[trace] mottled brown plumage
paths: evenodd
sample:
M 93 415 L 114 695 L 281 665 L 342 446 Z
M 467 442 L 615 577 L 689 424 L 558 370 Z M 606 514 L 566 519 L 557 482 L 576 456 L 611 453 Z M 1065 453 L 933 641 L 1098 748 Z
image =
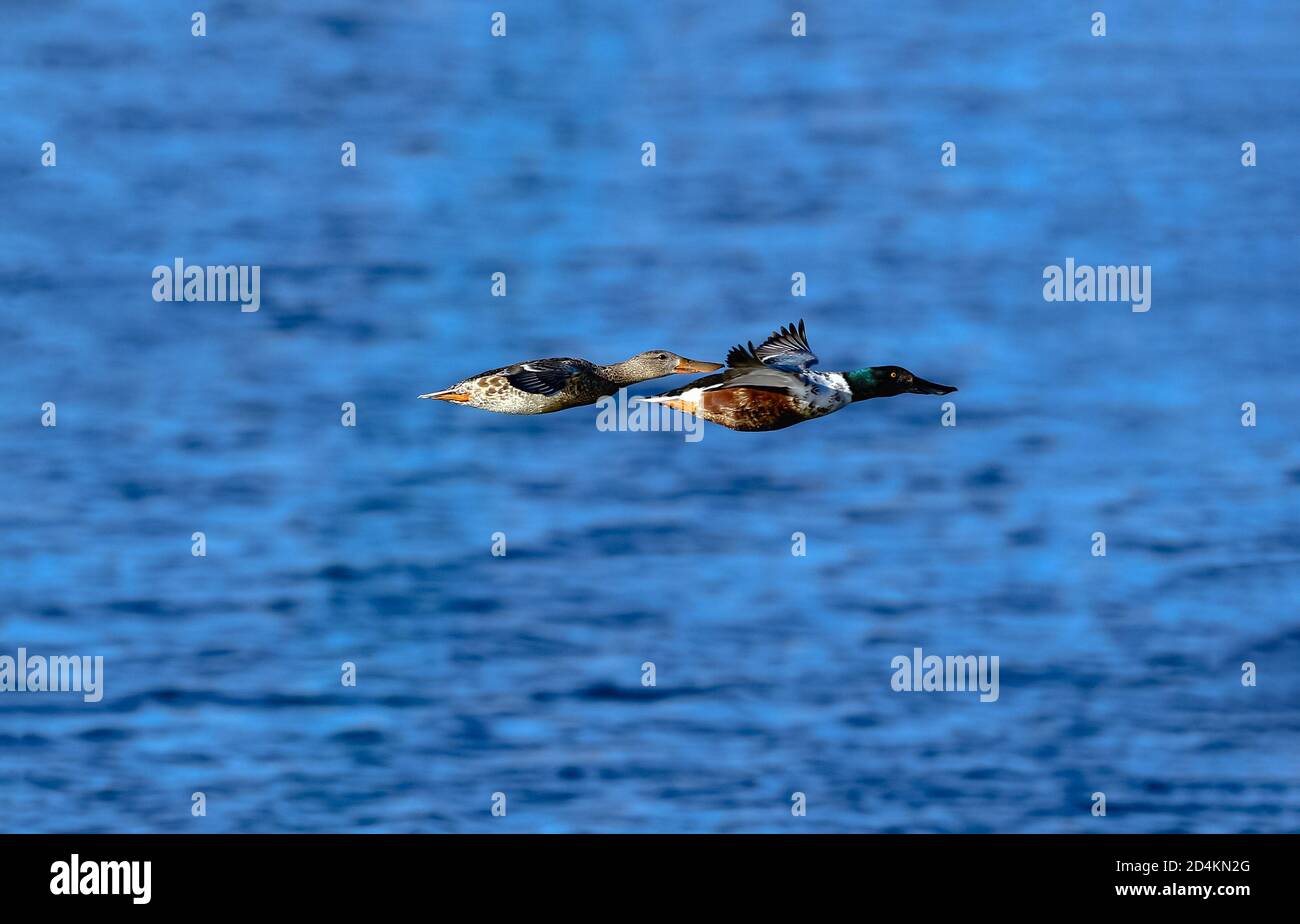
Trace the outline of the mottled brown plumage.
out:
M 577 358 L 551 358 L 528 361 L 486 371 L 465 379 L 446 389 L 418 397 L 446 401 L 506 414 L 542 414 L 595 403 L 602 397 L 615 394 L 624 386 L 676 373 L 707 372 L 720 368 L 721 364 L 686 359 L 668 351 L 646 351 L 620 363 L 599 365 Z

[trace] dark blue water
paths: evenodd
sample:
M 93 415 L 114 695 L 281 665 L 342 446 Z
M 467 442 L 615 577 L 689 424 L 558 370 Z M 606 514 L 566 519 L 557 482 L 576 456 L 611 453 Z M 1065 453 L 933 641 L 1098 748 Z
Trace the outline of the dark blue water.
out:
M 0 827 L 21 831 L 1215 831 L 1300 830 L 1300 364 L 1296 218 L 1300 186 L 1300 13 L 1280 2 L 1113 5 L 1105 39 L 1089 36 L 1090 5 L 1001 3 L 818 4 L 798 40 L 781 4 L 537 2 L 509 10 L 507 38 L 489 37 L 491 3 L 209 4 L 208 37 L 191 38 L 189 12 L 164 3 L 20 4 L 0 29 L 0 345 L 0 651 L 104 656 L 105 697 L 0 693 Z M 473 372 L 532 356 L 579 355 L 607 363 L 655 347 L 707 360 L 800 316 L 828 370 L 894 362 L 956 386 L 957 427 L 940 427 L 940 398 L 900 396 L 772 434 L 604 433 L 591 409 L 519 419 L 414 399 Z M 174 261 L 262 266 L 262 307 L 152 301 L 151 268 Z M 999 656 L 1000 698 L 892 692 L 890 660 L 919 646 L 930 654 Z M 1065 261 L 1151 265 L 1152 306 L 1044 302 L 1042 270 Z M 939 147 L 956 141 L 959 166 L 940 168 Z M 357 142 L 358 167 L 340 167 L 340 144 Z M 641 167 L 641 142 L 657 143 L 657 167 Z M 807 793 L 808 817 L 791 817 L 793 791 Z M 53 140 L 58 166 L 40 167 L 40 144 Z M 57 403 L 57 428 L 39 426 L 45 401 Z M 356 402 L 358 426 L 339 426 L 344 401 Z M 1258 144 L 1258 167 L 1240 165 L 1245 140 Z M 207 533 L 207 557 L 190 555 L 192 532 Z M 490 816 L 492 792 L 507 794 L 507 817 Z M 790 296 L 794 271 L 808 274 L 807 297 Z M 357 687 L 340 685 L 342 662 L 358 665 Z M 507 273 L 508 297 L 490 296 L 495 271 Z M 1240 426 L 1245 401 L 1257 403 L 1258 427 Z M 1241 685 L 1241 662 L 1257 664 L 1258 686 Z M 1107 533 L 1107 557 L 1089 554 L 1095 530 Z M 641 686 L 642 662 L 656 663 L 658 686 Z M 793 532 L 807 534 L 807 557 L 790 555 Z M 194 791 L 207 794 L 207 817 L 191 817 Z

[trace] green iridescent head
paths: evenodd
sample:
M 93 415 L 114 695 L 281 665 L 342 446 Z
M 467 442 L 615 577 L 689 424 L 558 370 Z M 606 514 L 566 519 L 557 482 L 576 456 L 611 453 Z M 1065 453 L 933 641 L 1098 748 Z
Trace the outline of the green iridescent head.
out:
M 878 366 L 862 368 L 845 374 L 855 401 L 894 396 L 905 393 L 933 395 L 944 395 L 957 391 L 956 387 L 938 384 L 925 380 L 898 366 Z

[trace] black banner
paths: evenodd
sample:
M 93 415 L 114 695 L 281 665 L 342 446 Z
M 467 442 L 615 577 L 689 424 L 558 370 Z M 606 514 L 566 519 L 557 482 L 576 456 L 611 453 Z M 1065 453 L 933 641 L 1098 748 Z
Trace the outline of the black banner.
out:
M 656 896 L 699 886 L 760 898 L 773 888 L 794 893 L 814 883 L 818 889 L 852 888 L 864 900 L 919 900 L 927 906 L 961 903 L 976 895 L 1003 908 L 1038 906 L 1047 897 L 1066 907 L 1103 903 L 1117 907 L 1184 909 L 1193 903 L 1228 913 L 1257 898 L 1279 900 L 1298 843 L 1295 836 L 1205 836 L 901 835 L 777 836 L 265 835 L 161 836 L 34 835 L 0 837 L 6 905 L 72 909 L 150 907 L 172 910 L 232 911 L 271 907 L 332 911 L 376 902 L 425 901 L 434 893 L 473 893 L 508 901 L 512 883 L 540 882 L 547 891 L 564 887 L 574 904 L 602 889 L 626 888 L 629 901 L 651 889 Z

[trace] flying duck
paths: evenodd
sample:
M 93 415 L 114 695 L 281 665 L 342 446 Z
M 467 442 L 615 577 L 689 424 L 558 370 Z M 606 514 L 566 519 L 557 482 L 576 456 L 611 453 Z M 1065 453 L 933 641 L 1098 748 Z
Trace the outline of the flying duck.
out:
M 542 414 L 594 403 L 602 397 L 615 394 L 624 386 L 677 373 L 708 372 L 721 368 L 721 364 L 687 359 L 665 350 L 652 350 L 640 353 L 622 362 L 609 365 L 597 365 L 583 359 L 555 358 L 532 360 L 486 371 L 465 379 L 443 390 L 418 396 L 457 403 L 495 412 L 511 414 Z
M 822 372 L 811 369 L 819 361 L 807 341 L 803 320 L 772 333 L 759 347 L 738 345 L 729 350 L 726 371 L 694 381 L 681 388 L 641 400 L 658 403 L 738 431 L 765 431 L 782 429 L 809 419 L 825 416 L 858 401 L 907 393 L 944 395 L 957 391 L 955 387 L 929 382 L 898 366 L 870 366 L 847 372 Z

